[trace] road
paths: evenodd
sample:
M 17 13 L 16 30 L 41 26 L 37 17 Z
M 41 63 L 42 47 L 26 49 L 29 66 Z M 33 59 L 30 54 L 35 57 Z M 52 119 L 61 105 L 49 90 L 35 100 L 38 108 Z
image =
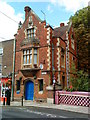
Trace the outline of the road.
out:
M 84 120 L 88 120 L 88 116 L 87 114 L 83 114 L 79 113 L 71 112 L 63 110 L 52 109 L 48 108 L 31 107 L 13 107 L 5 106 L 7 107 L 2 107 L 2 113 L 1 111 L 2 117 L 3 118 L 14 118 L 10 120 L 18 120 L 15 118 L 19 118 L 17 119 L 22 118 L 60 118 L 58 119 L 63 118 L 80 118 L 78 119 L 74 119 L 77 120 L 78 120 L 81 118 L 81 120 L 82 120 L 83 117 Z

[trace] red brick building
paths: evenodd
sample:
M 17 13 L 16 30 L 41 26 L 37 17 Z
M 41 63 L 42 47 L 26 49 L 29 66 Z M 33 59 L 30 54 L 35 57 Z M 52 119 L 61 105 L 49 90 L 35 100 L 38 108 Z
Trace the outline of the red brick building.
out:
M 15 34 L 16 44 L 16 50 L 15 69 L 15 88 L 14 97 L 20 97 L 23 95 L 26 100 L 35 100 L 39 99 L 42 100 L 46 100 L 52 102 L 53 78 L 55 79 L 56 83 L 58 83 L 62 88 L 63 90 L 68 84 L 68 80 L 70 75 L 70 71 L 69 69 L 71 66 L 72 61 L 74 61 L 76 65 L 76 44 L 74 38 L 73 30 L 71 22 L 68 26 L 64 26 L 64 23 L 61 23 L 59 27 L 54 29 L 49 25 L 46 24 L 46 21 L 42 21 L 34 12 L 30 7 L 26 6 L 24 10 L 25 10 L 25 20 L 23 24 L 20 24 L 19 28 L 16 35 Z

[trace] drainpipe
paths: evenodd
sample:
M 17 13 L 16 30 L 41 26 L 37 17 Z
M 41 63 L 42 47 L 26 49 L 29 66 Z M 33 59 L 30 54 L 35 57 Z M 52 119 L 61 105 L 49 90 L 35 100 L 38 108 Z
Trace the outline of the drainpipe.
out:
M 67 68 L 68 70 L 67 65 L 67 43 L 66 45 L 66 68 L 67 80 L 67 88 L 68 86 L 68 71 Z
M 15 76 L 15 53 L 16 45 L 16 41 L 14 37 L 14 42 L 13 55 L 13 66 L 12 79 L 12 87 L 11 92 L 12 90 L 11 94 L 12 92 L 11 97 L 11 101 L 14 101 L 14 88 Z
M 67 80 L 67 88 L 69 86 L 68 73 L 68 63 L 69 65 L 68 61 L 67 57 L 68 58 L 68 34 L 66 31 L 66 39 L 67 41 L 65 42 L 66 44 L 66 68 Z

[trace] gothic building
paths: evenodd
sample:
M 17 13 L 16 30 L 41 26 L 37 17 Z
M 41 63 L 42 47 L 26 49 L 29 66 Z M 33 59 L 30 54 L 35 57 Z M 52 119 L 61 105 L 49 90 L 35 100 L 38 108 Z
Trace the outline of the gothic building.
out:
M 44 100 L 48 102 L 53 102 L 53 82 L 54 80 L 56 84 L 57 82 L 57 89 L 65 89 L 65 87 L 69 85 L 69 80 L 71 73 L 70 74 L 70 69 L 72 65 L 72 62 L 74 62 L 76 66 L 77 59 L 76 58 L 76 43 L 74 39 L 74 35 L 71 21 L 70 24 L 66 26 L 62 22 L 58 28 L 53 28 L 48 24 L 46 24 L 46 21 L 42 21 L 35 13 L 30 7 L 27 6 L 24 8 L 25 12 L 25 20 L 23 24 L 20 23 L 19 26 L 17 33 L 15 35 L 16 43 L 16 47 L 15 66 L 15 88 L 14 97 L 18 97 L 24 96 L 25 100 Z

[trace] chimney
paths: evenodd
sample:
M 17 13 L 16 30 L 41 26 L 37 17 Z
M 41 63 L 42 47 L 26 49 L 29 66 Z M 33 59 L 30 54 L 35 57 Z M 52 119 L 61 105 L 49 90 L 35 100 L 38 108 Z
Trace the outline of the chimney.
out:
M 28 6 L 27 5 L 24 9 L 25 13 L 25 20 L 26 18 L 27 17 L 29 12 L 30 12 L 31 8 Z
M 46 20 L 45 20 L 41 22 L 43 23 L 42 24 L 46 26 Z
M 64 25 L 64 23 L 60 23 L 60 27 L 63 27 Z

